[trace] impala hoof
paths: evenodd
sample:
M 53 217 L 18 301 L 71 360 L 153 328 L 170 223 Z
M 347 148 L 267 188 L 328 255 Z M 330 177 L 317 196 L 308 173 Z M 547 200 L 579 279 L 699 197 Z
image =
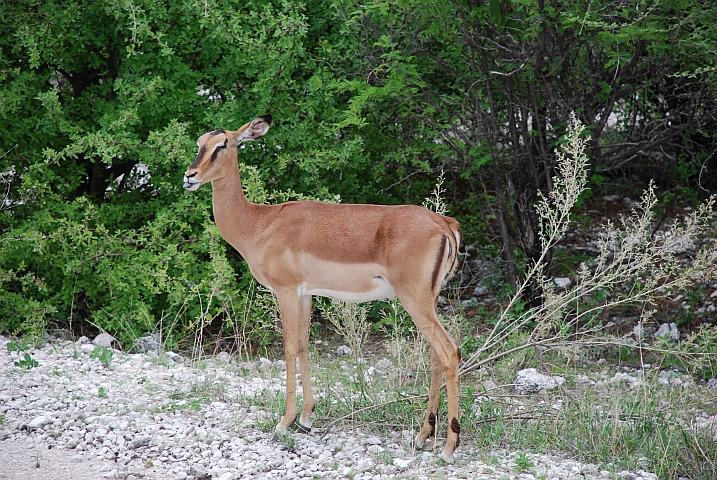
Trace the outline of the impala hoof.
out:
M 445 462 L 450 464 L 454 462 L 454 451 L 448 452 L 444 449 L 440 456 L 441 459 Z
M 309 433 L 313 430 L 312 429 L 311 427 L 307 427 L 299 423 L 297 426 L 297 431 L 300 433 L 308 434 Z

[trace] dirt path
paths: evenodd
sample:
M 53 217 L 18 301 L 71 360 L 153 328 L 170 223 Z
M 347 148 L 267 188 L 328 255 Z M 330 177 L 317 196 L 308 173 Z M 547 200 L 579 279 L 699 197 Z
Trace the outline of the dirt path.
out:
M 44 444 L 39 445 L 26 438 L 7 439 L 0 442 L 0 480 L 96 480 L 104 478 L 106 473 L 111 478 L 115 478 L 113 473 L 116 469 L 116 463 L 110 460 L 105 460 L 84 452 L 71 452 L 62 448 L 51 448 Z M 171 479 L 151 468 L 147 468 L 143 476 L 157 480 L 169 480 Z
M 18 438 L 0 441 L 0 480 L 46 480 L 50 479 L 85 480 L 95 480 L 102 477 L 102 473 L 113 469 L 113 463 L 109 461 L 103 461 L 95 457 L 68 452 L 63 449 L 49 449 L 45 446 L 39 446 L 27 439 Z

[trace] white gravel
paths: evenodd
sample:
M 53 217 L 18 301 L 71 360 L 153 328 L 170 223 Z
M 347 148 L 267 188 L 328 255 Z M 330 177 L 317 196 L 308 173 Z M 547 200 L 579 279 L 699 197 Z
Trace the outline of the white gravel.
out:
M 267 413 L 242 401 L 252 395 L 283 388 L 281 379 L 262 370 L 249 377 L 238 375 L 236 367 L 226 368 L 226 363 L 215 358 L 199 369 L 160 356 L 128 355 L 115 350 L 108 368 L 91 355 L 93 348 L 59 340 L 28 352 L 40 365 L 30 369 L 14 366 L 26 353 L 8 352 L 8 339 L 0 335 L 0 479 L 66 478 L 72 480 L 91 478 L 154 479 L 284 479 L 317 478 L 366 480 L 443 478 L 448 479 L 608 479 L 653 480 L 658 477 L 648 472 L 610 472 L 557 455 L 527 454 L 535 467 L 520 473 L 515 466 L 517 454 L 501 450 L 490 451 L 471 449 L 465 436 L 452 465 L 442 464 L 432 452 L 414 451 L 407 440 L 413 433 L 406 431 L 382 438 L 355 430 L 334 431 L 322 440 L 320 434 L 293 433 L 293 452 L 270 440 L 272 435 L 258 428 L 257 423 L 266 423 Z M 199 402 L 186 392 L 208 390 L 221 386 L 221 401 Z

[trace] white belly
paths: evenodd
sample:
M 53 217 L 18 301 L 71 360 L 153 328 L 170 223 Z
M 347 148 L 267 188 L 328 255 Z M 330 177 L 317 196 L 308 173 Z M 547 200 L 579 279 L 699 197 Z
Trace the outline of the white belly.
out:
M 335 290 L 327 288 L 308 288 L 304 285 L 300 286 L 299 291 L 300 295 L 310 295 L 328 297 L 350 303 L 359 303 L 382 299 L 391 298 L 396 296 L 394 289 L 383 277 L 378 276 L 373 278 L 371 284 L 373 288 L 366 291 L 359 292 L 349 291 Z

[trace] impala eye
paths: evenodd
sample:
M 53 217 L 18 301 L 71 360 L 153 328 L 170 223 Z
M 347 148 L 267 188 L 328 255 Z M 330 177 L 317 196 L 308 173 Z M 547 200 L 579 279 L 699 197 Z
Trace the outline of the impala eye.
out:
M 210 160 L 211 162 L 215 161 L 218 153 L 220 149 L 226 148 L 226 144 L 218 144 L 220 145 L 216 145 L 211 158 Z

